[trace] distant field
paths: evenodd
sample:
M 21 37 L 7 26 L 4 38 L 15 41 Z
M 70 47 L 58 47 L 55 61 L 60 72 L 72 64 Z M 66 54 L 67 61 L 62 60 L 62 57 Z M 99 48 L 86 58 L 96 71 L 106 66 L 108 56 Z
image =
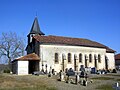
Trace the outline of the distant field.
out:
M 40 76 L 28 75 L 23 76 L 7 74 L 0 74 L 0 90 L 90 90 L 88 89 L 95 90 L 113 90 L 113 85 L 117 82 L 119 82 L 120 84 L 120 73 L 115 74 L 111 73 L 112 74 L 101 75 L 97 75 L 91 74 L 89 75 L 88 84 L 87 86 L 83 86 L 79 84 L 77 85 L 73 84 L 69 84 L 64 82 L 57 81 L 57 80 L 59 77 L 60 76 L 55 76 L 49 77 L 46 75 L 43 76 L 43 75 Z M 90 83 L 90 81 L 91 80 L 94 82 Z M 76 77 L 71 77 L 74 78 Z

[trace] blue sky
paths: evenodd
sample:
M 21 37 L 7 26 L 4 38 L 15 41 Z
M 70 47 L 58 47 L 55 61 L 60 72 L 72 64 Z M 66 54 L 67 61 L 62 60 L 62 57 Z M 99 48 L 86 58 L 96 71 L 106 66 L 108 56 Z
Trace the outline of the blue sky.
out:
M 0 34 L 3 32 L 8 32 L 10 31 L 18 33 L 18 35 L 22 36 L 24 38 L 28 38 L 26 37 L 30 30 L 37 11 L 37 15 L 39 22 L 41 30 L 47 35 L 53 35 L 64 36 L 82 38 L 86 38 L 95 41 L 99 42 L 117 51 L 117 53 L 120 53 L 120 39 L 119 41 L 120 35 L 120 0 L 0 0 Z

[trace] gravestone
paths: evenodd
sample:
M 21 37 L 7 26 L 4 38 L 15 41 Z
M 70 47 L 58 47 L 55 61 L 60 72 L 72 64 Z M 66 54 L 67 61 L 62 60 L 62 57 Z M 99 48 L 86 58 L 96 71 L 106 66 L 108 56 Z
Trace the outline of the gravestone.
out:
M 97 72 L 96 68 L 94 66 L 92 69 L 91 67 L 91 72 L 92 74 L 96 74 Z
M 64 78 L 64 72 L 60 71 L 60 81 L 65 81 Z
M 83 80 L 83 86 L 87 86 L 87 81 L 85 80 Z
M 75 79 L 75 83 L 78 84 L 80 80 L 79 77 L 79 75 L 77 74 Z

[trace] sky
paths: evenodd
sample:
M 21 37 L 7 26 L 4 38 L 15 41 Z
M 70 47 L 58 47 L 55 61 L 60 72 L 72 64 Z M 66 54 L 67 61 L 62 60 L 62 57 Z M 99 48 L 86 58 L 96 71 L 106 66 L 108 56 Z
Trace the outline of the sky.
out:
M 30 31 L 33 22 L 35 17 L 37 16 L 42 33 L 43 32 L 47 35 L 65 36 L 68 37 L 84 38 L 99 42 L 111 48 L 116 51 L 117 51 L 116 54 L 120 52 L 120 4 L 120 0 L 0 0 L 0 36 L 2 32 L 15 32 L 20 36 L 26 39 L 27 41 L 27 36 Z

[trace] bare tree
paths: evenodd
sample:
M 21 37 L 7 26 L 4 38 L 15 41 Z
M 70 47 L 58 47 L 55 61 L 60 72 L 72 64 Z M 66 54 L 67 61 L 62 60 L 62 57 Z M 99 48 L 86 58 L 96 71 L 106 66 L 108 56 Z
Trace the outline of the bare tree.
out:
M 24 50 L 25 44 L 24 43 L 24 39 L 19 37 L 19 36 L 16 35 L 18 34 L 11 32 L 7 33 L 2 33 L 1 37 L 0 38 L 0 57 L 4 56 L 7 57 L 8 61 L 7 59 L 9 65 L 11 61 L 12 60 L 20 56 L 24 55 Z

